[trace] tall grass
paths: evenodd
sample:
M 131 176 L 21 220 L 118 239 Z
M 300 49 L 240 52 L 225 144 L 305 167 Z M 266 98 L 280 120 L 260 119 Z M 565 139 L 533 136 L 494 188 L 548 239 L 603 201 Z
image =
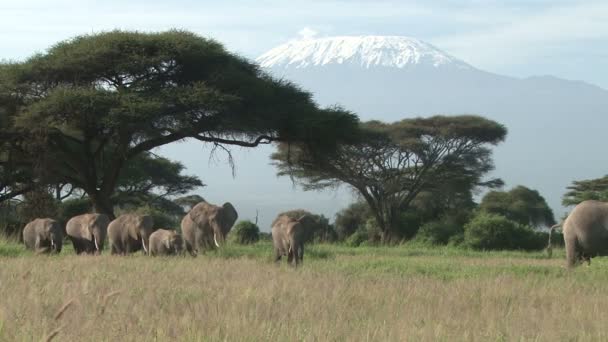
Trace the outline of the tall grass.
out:
M 428 249 L 423 246 L 377 247 L 353 248 L 327 245 L 307 246 L 303 267 L 297 269 L 273 263 L 271 245 L 265 242 L 250 246 L 232 246 L 194 258 L 150 258 L 139 254 L 127 257 L 79 256 L 64 252 L 59 256 L 36 256 L 19 251 L 0 258 L 0 341 L 48 340 L 67 341 L 163 341 L 167 340 L 256 341 L 384 341 L 465 340 L 470 341 L 523 340 L 608 340 L 608 259 L 594 259 L 590 267 L 580 267 L 572 271 L 564 269 L 563 251 L 549 260 L 540 253 L 503 252 L 487 253 L 447 248 Z

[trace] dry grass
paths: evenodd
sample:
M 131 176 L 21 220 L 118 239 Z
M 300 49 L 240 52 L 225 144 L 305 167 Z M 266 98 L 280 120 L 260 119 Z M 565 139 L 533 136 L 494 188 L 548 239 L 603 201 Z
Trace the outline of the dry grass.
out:
M 265 258 L 219 258 L 215 256 L 201 256 L 197 258 L 146 258 L 142 256 L 124 257 L 70 255 L 51 257 L 29 255 L 0 259 L 0 289 L 0 341 L 141 341 L 198 340 L 259 341 L 435 341 L 491 341 L 608 340 L 608 261 L 594 260 L 590 268 L 581 267 L 572 272 L 564 271 L 562 259 L 535 259 L 496 254 L 485 257 L 424 255 L 405 257 L 381 250 L 376 255 L 360 254 L 350 255 L 336 254 L 333 258 L 306 260 L 303 268 L 297 270 L 272 264 Z

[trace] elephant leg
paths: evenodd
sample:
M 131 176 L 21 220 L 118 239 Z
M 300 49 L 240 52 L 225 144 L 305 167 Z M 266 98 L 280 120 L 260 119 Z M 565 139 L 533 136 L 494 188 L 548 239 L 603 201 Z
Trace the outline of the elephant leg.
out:
M 299 263 L 302 264 L 303 262 L 304 247 L 303 243 L 298 249 L 298 255 Z
M 585 253 L 581 253 L 581 259 L 584 263 L 585 261 L 587 262 L 587 266 L 590 266 L 591 262 L 591 256 Z
M 281 251 L 279 249 L 275 248 L 275 254 L 274 259 L 275 263 L 276 263 L 280 262 L 282 255 Z
M 570 238 L 565 240 L 566 253 L 567 259 L 567 264 L 568 268 L 571 268 L 575 266 L 579 258 L 576 238 Z
M 187 252 L 193 257 L 196 257 L 197 255 L 197 253 L 194 248 L 192 244 L 188 241 L 186 241 L 185 244 Z
M 72 238 L 72 243 L 74 250 L 77 255 L 81 253 L 80 246 L 78 239 L 74 238 Z
M 292 248 L 291 247 L 288 251 L 287 256 L 287 260 L 288 264 L 291 264 L 293 262 L 294 256 L 294 252 Z

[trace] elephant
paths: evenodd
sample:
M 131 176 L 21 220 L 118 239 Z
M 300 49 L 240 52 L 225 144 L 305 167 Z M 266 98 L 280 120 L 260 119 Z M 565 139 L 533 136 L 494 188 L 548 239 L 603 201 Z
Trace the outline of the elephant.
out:
M 147 215 L 129 214 L 123 214 L 108 224 L 108 237 L 112 255 L 120 254 L 125 255 L 139 250 L 143 248 L 144 254 L 148 254 L 149 237 L 154 232 L 154 222 L 152 217 Z
M 108 228 L 110 221 L 108 216 L 104 214 L 84 214 L 73 217 L 66 223 L 66 231 L 73 244 L 75 252 L 78 254 L 84 253 L 89 254 L 99 254 L 103 250 Z
M 183 245 L 184 243 L 181 234 L 180 234 L 174 230 L 158 229 L 150 235 L 149 240 L 149 254 L 153 256 L 160 255 L 181 255 L 183 252 Z
M 186 249 L 192 256 L 196 256 L 202 247 L 211 248 L 214 246 L 219 247 L 225 242 L 227 235 L 238 217 L 238 213 L 230 202 L 225 202 L 222 206 L 218 206 L 202 201 L 194 206 L 184 217 L 181 222 L 181 227 Z
M 304 214 L 295 219 L 292 214 L 303 211 L 294 211 L 285 213 L 279 214 L 277 218 L 273 221 L 271 230 L 275 254 L 275 262 L 279 262 L 282 256 L 287 256 L 288 263 L 292 263 L 296 267 L 303 262 L 304 248 L 304 243 L 309 233 L 312 229 L 314 222 L 310 214 Z
M 63 230 L 59 222 L 49 218 L 37 218 L 26 225 L 23 230 L 23 240 L 26 248 L 34 250 L 37 254 L 44 253 L 60 253 L 62 248 L 63 240 Z
M 566 251 L 567 265 L 569 268 L 573 267 L 580 261 L 585 261 L 590 265 L 591 258 L 595 256 L 603 256 L 608 255 L 608 203 L 601 202 L 593 200 L 589 200 L 579 203 L 562 223 L 552 226 L 551 231 L 560 226 L 562 227 Z

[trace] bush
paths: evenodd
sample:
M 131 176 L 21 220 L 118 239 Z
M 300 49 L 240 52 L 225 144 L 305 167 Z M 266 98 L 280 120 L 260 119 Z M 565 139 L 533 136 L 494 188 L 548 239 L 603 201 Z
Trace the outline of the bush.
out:
M 412 211 L 407 211 L 399 213 L 398 220 L 396 223 L 395 231 L 391 233 L 393 239 L 398 240 L 408 240 L 412 238 L 416 235 L 419 230 L 421 226 L 421 217 L 416 213 Z
M 353 247 L 357 247 L 368 241 L 368 234 L 366 230 L 367 229 L 359 229 L 353 233 L 345 240 L 345 244 L 348 246 Z
M 427 243 L 440 245 L 453 244 L 458 244 L 462 238 L 463 227 L 450 220 L 440 220 L 426 223 L 419 230 L 416 236 L 416 240 Z
M 371 213 L 368 204 L 362 201 L 358 201 L 349 205 L 348 207 L 341 210 L 336 214 L 335 221 L 335 230 L 337 234 L 337 238 L 342 241 L 347 239 L 353 234 L 364 227 L 367 220 L 371 217 Z
M 475 249 L 488 250 L 516 249 L 525 250 L 542 250 L 546 245 L 547 240 L 543 238 L 543 234 L 535 231 L 531 228 L 527 226 L 521 225 L 500 215 L 481 212 L 464 227 L 464 245 Z
M 230 240 L 238 244 L 252 244 L 260 240 L 260 231 L 258 226 L 254 223 L 248 220 L 240 221 L 233 227 L 230 233 Z

